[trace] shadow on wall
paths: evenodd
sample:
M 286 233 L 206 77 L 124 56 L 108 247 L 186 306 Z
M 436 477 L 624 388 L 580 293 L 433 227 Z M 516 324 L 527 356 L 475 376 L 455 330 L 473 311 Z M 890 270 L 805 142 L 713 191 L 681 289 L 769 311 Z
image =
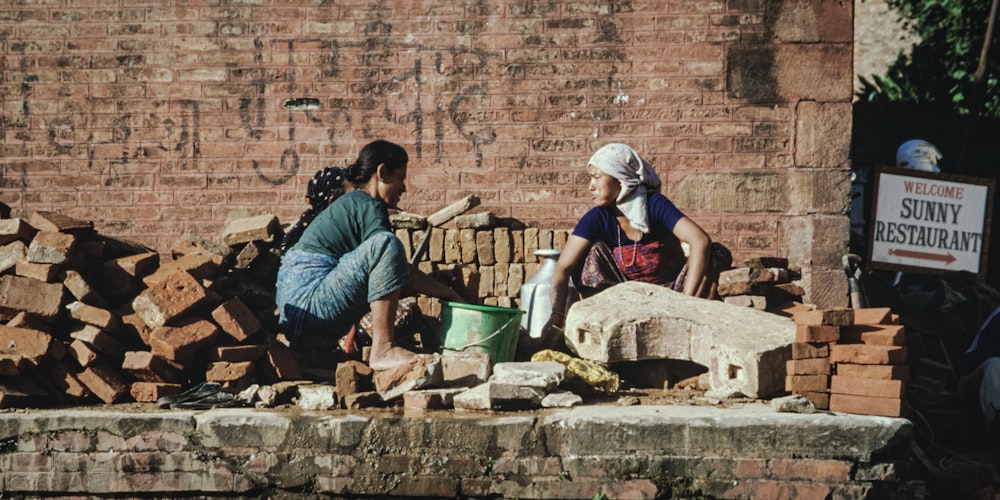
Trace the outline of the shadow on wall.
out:
M 941 172 L 997 180 L 1000 169 L 1000 145 L 992 139 L 1000 135 L 1000 120 L 977 120 L 970 129 L 968 119 L 946 108 L 902 103 L 874 103 L 860 102 L 854 104 L 851 149 L 852 167 L 856 170 L 869 168 L 873 176 L 875 166 L 894 166 L 896 149 L 906 140 L 918 138 L 932 142 L 942 153 L 943 157 L 939 163 Z M 1000 198 L 994 192 L 991 220 L 989 254 L 987 260 L 987 282 L 996 289 L 1000 287 Z M 964 168 L 958 169 L 966 134 L 971 138 Z

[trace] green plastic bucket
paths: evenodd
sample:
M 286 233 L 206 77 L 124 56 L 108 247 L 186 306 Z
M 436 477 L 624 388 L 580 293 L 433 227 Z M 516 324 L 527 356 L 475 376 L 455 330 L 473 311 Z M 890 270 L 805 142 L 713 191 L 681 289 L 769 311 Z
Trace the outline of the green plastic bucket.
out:
M 489 353 L 494 363 L 513 361 L 520 327 L 521 310 L 510 308 L 442 301 L 441 321 L 442 343 L 442 351 L 451 351 Z

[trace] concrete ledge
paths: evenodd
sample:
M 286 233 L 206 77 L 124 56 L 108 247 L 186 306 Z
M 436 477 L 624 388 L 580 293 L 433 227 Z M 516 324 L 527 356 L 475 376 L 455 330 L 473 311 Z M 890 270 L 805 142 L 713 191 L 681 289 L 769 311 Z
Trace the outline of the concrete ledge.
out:
M 231 409 L 145 413 L 46 410 L 0 414 L 0 492 L 6 495 L 134 494 L 168 496 L 197 493 L 223 496 L 321 494 L 358 496 L 588 498 L 601 493 L 610 498 L 638 498 L 704 496 L 724 498 L 770 497 L 774 490 L 855 498 L 904 498 L 908 490 L 905 461 L 913 427 L 906 419 L 846 415 L 777 413 L 761 403 L 734 408 L 687 406 L 593 406 L 518 414 L 431 412 L 410 415 L 392 411 L 360 413 Z

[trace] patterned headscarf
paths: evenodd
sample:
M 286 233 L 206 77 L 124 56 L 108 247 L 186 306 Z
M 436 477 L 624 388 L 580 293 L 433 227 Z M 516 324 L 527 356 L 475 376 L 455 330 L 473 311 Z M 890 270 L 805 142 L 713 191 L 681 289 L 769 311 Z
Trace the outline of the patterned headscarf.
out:
M 344 186 L 346 174 L 346 169 L 331 166 L 327 166 L 322 170 L 316 172 L 308 184 L 306 196 L 310 206 L 300 217 L 296 223 L 286 234 L 282 242 L 280 249 L 282 255 L 297 242 L 306 228 L 317 215 L 344 192 Z
M 659 191 L 661 182 L 650 164 L 641 158 L 635 150 L 625 144 L 613 143 L 602 147 L 591 156 L 589 163 L 602 172 L 609 175 L 619 181 L 621 189 L 616 201 L 616 205 L 634 227 L 644 233 L 649 233 L 649 215 L 646 196 L 649 191 Z

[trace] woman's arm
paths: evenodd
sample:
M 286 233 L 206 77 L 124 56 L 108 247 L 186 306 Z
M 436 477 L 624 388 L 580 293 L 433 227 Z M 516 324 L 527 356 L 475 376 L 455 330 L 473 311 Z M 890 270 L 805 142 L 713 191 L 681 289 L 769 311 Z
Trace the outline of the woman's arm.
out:
M 564 325 L 569 282 L 571 272 L 576 269 L 585 257 L 591 245 L 590 240 L 571 234 L 564 245 L 557 263 L 552 280 L 550 294 L 552 309 L 552 316 L 547 324 L 561 329 Z
M 440 299 L 459 302 L 466 302 L 466 300 L 452 288 L 447 286 L 415 267 L 411 268 L 410 276 L 406 287 L 408 292 L 413 293 L 418 293 Z
M 683 294 L 691 296 L 695 295 L 707 269 L 711 240 L 707 233 L 696 223 L 687 217 L 683 217 L 674 226 L 673 233 L 680 241 L 685 243 L 689 246 L 688 269 L 684 285 Z

